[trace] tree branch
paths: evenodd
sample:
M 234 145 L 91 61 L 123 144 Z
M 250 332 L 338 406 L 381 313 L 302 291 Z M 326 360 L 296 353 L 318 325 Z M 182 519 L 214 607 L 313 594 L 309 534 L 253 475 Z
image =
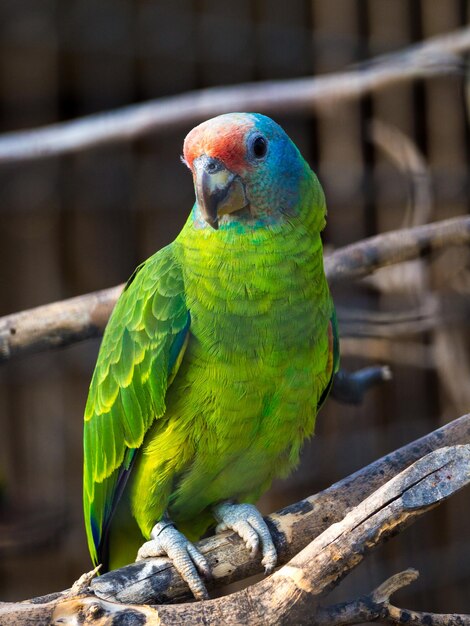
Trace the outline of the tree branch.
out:
M 417 440 L 391 453 L 317 494 L 291 505 L 267 518 L 279 556 L 279 564 L 284 564 L 307 546 L 311 539 L 321 534 L 329 527 L 342 519 L 346 513 L 415 461 L 429 453 L 442 447 L 470 443 L 470 413 Z M 153 559 L 145 562 L 135 563 L 103 575 L 92 582 L 91 589 L 101 599 L 133 604 L 159 603 L 181 601 L 192 597 L 187 586 L 181 579 L 167 559 Z M 226 533 L 200 541 L 197 546 L 206 556 L 212 569 L 213 577 L 207 584 L 209 589 L 220 587 L 232 582 L 245 579 L 252 575 L 263 571 L 259 558 L 253 558 L 237 535 L 233 533 Z M 43 602 L 60 599 L 61 593 L 39 600 Z
M 109 316 L 124 285 L 120 285 L 112 288 L 27 310 L 0 318 L 0 363 L 13 357 L 68 345 L 84 339 L 100 336 L 103 332 Z M 366 239 L 338 250 L 325 258 L 325 270 L 330 285 L 363 277 L 381 267 L 418 257 L 423 257 L 432 252 L 454 245 L 462 245 L 470 243 L 470 216 L 463 216 L 409 229 L 390 232 Z
M 124 284 L 119 286 L 45 305 L 0 318 L 0 362 L 8 360 L 13 357 L 64 346 L 89 338 L 101 336 L 117 299 L 122 291 Z
M 391 478 L 424 455 L 443 446 L 470 443 L 470 413 L 382 458 L 319 493 L 294 504 L 266 518 L 278 552 L 280 565 L 285 563 L 306 546 L 309 541 L 343 518 L 347 511 L 358 504 Z M 156 559 L 151 561 L 135 563 L 116 571 L 105 574 L 93 582 L 93 588 L 98 595 L 104 598 L 134 603 L 177 601 L 191 597 L 187 586 L 166 559 Z M 263 571 L 259 557 L 255 560 L 246 551 L 243 543 L 235 533 L 230 533 L 208 538 L 198 543 L 200 550 L 206 555 L 213 573 L 213 579 L 208 582 L 208 588 L 219 587 Z
M 30 620 L 32 615 L 63 624 L 75 623 L 79 615 L 82 624 L 114 625 L 127 624 L 133 618 L 135 623 L 164 625 L 191 623 L 218 624 L 315 623 L 314 618 L 319 602 L 342 578 L 359 564 L 366 554 L 470 482 L 470 444 L 438 449 L 422 458 L 387 482 L 349 512 L 342 521 L 332 525 L 271 576 L 248 588 L 227 597 L 196 603 L 154 607 L 126 606 L 96 597 L 92 588 L 82 588 L 88 583 L 78 584 L 64 596 L 44 602 L 0 605 L 0 617 L 7 618 L 12 626 L 26 624 L 25 611 L 30 611 L 26 619 Z M 375 595 L 375 602 L 386 599 L 387 589 L 382 586 Z
M 465 245 L 470 241 L 470 216 L 464 216 L 406 229 L 402 229 L 381 234 L 350 245 L 336 251 L 325 259 L 325 269 L 330 285 L 353 279 L 361 278 L 373 272 L 379 268 L 427 255 L 434 251 L 453 245 Z
M 439 626 L 470 626 L 470 615 L 454 614 L 437 614 L 403 609 L 393 606 L 390 602 L 391 595 L 400 589 L 408 585 L 418 578 L 419 574 L 415 569 L 408 569 L 389 578 L 376 589 L 369 594 L 361 597 L 356 600 L 327 607 L 320 607 L 315 615 L 315 626 L 345 626 L 370 622 L 395 625 L 405 624 L 409 626 L 414 625 Z
M 0 163 L 42 158 L 76 151 L 120 141 L 127 141 L 151 132 L 194 123 L 223 112 L 243 110 L 290 113 L 321 107 L 330 107 L 334 103 L 343 102 L 382 88 L 414 79 L 440 75 L 459 70 L 461 59 L 457 56 L 470 49 L 470 28 L 464 28 L 444 35 L 437 36 L 403 50 L 378 57 L 349 71 L 320 77 L 278 81 L 269 81 L 225 87 L 212 88 L 161 99 L 34 130 L 14 132 L 3 135 L 0 139 Z

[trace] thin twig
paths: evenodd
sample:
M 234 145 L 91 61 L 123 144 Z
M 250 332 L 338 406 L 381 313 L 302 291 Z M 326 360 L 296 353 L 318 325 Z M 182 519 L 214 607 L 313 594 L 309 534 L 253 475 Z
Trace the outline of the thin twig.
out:
M 461 69 L 461 59 L 457 56 L 470 49 L 470 28 L 464 28 L 444 35 L 437 36 L 403 50 L 379 57 L 350 71 L 324 76 L 281 81 L 269 81 L 257 83 L 207 89 L 130 106 L 124 108 L 34 130 L 9 133 L 0 138 L 0 163 L 35 159 L 59 155 L 120 141 L 128 141 L 148 133 L 194 123 L 224 112 L 242 110 L 289 114 L 320 107 L 329 107 L 333 104 L 359 97 L 371 91 L 418 78 L 447 74 Z

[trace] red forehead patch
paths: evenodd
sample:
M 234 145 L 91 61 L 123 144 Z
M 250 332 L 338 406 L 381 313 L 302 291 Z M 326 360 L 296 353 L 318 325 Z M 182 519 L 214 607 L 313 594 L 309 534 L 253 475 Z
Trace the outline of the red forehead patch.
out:
M 184 143 L 184 158 L 191 169 L 194 159 L 204 154 L 211 157 L 220 159 L 230 170 L 235 171 L 246 168 L 246 144 L 245 139 L 247 132 L 254 126 L 254 121 L 245 114 L 232 114 L 221 116 L 207 121 L 194 128 L 187 136 Z

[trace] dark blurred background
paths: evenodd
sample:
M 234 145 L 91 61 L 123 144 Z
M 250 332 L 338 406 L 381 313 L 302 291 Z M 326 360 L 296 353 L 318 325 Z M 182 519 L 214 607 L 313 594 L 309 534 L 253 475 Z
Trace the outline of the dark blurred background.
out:
M 469 23 L 470 2 L 463 0 L 273 0 L 133 0 L 0 0 L 0 132 L 29 128 L 202 87 L 328 73 Z M 193 202 L 192 182 L 179 157 L 187 127 L 151 135 L 135 141 L 58 158 L 0 167 L 0 315 L 6 314 L 124 282 L 139 262 L 173 239 L 182 226 Z M 344 407 L 330 400 L 318 419 L 317 435 L 305 446 L 302 465 L 287 481 L 277 483 L 261 503 L 265 513 L 322 489 L 386 453 L 464 413 L 470 406 L 468 339 L 464 327 L 469 311 L 469 249 L 453 249 L 436 257 L 336 290 L 343 344 L 343 365 L 350 369 L 369 363 L 391 363 L 395 380 L 369 393 L 363 407 Z M 463 74 L 398 85 L 354 102 L 311 115 L 276 116 L 318 174 L 326 191 L 329 209 L 325 243 L 331 249 L 392 228 L 469 213 L 470 202 L 468 105 Z M 0 600 L 22 599 L 65 588 L 90 568 L 81 513 L 82 415 L 99 343 L 95 340 L 4 364 L 0 370 L 0 476 L 2 488 L 0 527 Z M 335 597 L 350 598 L 373 588 L 388 576 L 411 565 L 422 571 L 419 581 L 399 594 L 394 603 L 421 610 L 470 613 L 469 493 L 462 492 L 376 552 L 345 581 Z M 404 166 L 399 154 L 407 141 L 420 162 Z

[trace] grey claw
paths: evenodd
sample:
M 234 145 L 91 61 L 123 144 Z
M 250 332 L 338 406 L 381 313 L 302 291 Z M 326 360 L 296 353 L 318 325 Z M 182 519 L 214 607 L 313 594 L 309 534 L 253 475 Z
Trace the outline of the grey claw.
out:
M 277 561 L 277 553 L 270 532 L 266 523 L 261 515 L 254 505 L 248 504 L 236 504 L 229 502 L 224 502 L 213 507 L 214 516 L 219 523 L 216 529 L 216 533 L 228 529 L 234 530 L 245 542 L 248 549 L 255 555 L 258 550 L 261 543 L 262 561 L 266 574 L 271 573 L 276 565 Z
M 209 599 L 209 595 L 200 575 L 210 578 L 210 566 L 206 559 L 184 535 L 167 522 L 160 522 L 154 526 L 151 535 L 152 539 L 141 546 L 137 555 L 136 562 L 151 557 L 167 556 L 171 561 L 173 565 L 182 578 L 188 585 L 197 600 Z
M 205 578 L 210 579 L 212 578 L 212 573 L 209 565 L 206 558 L 202 555 L 192 543 L 188 541 L 187 546 L 187 550 L 192 560 L 196 566 L 198 570 Z

